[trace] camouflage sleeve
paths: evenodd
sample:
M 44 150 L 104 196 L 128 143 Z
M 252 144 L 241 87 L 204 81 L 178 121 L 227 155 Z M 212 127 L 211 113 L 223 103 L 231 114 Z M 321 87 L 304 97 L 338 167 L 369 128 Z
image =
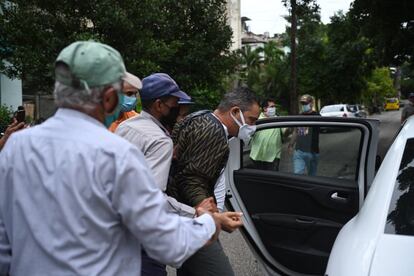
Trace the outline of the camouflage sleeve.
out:
M 214 186 L 216 181 L 223 166 L 223 161 L 228 153 L 227 142 L 220 129 L 216 128 L 209 129 L 199 125 L 193 125 L 191 130 L 185 135 L 181 135 L 180 139 L 186 139 L 187 146 L 185 150 L 185 165 L 177 180 L 180 182 L 179 189 L 180 197 L 191 206 L 195 206 L 208 197 L 214 196 Z

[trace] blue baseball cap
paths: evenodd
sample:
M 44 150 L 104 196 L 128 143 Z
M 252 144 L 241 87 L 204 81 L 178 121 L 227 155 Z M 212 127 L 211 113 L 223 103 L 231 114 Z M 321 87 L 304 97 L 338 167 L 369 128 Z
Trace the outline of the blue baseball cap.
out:
M 175 81 L 167 74 L 163 73 L 154 73 L 147 77 L 142 80 L 143 85 L 140 94 L 141 100 L 145 101 L 146 100 L 150 100 L 160 98 L 164 96 L 174 96 L 180 99 L 190 100 L 191 98 L 185 92 L 181 91 L 179 87 Z

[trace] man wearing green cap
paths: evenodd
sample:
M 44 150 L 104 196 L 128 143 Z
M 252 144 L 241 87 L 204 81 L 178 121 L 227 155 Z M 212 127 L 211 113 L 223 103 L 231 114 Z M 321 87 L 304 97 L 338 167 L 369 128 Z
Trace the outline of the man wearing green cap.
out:
M 145 248 L 148 255 L 160 262 L 178 267 L 191 255 L 208 242 L 220 228 L 222 219 L 218 215 L 206 213 L 194 219 L 184 218 L 167 212 L 167 202 L 157 186 L 141 152 L 132 144 L 108 131 L 104 124 L 109 125 L 117 118 L 122 100 L 122 79 L 126 72 L 121 55 L 110 46 L 94 42 L 75 42 L 62 50 L 57 59 L 55 67 L 56 78 L 54 96 L 58 109 L 55 115 L 42 124 L 13 134 L 0 154 L 0 275 L 139 275 L 141 267 L 141 245 Z

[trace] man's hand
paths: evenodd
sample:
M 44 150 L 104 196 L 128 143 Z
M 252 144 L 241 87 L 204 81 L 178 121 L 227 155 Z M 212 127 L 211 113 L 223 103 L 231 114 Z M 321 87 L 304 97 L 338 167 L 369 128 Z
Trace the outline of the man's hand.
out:
M 0 150 L 2 149 L 10 135 L 16 131 L 20 130 L 20 129 L 24 128 L 24 122 L 20 122 L 20 123 L 14 118 L 12 123 L 8 126 L 4 134 L 4 135 L 0 140 Z
M 24 128 L 24 122 L 20 122 L 20 123 L 14 118 L 12 123 L 8 126 L 5 132 L 4 137 L 8 137 L 6 139 L 14 132 L 23 128 Z
M 209 205 L 206 203 L 208 203 L 210 198 L 208 198 L 204 200 L 196 207 L 196 215 L 199 216 L 204 215 L 202 214 L 207 214 L 211 215 L 215 223 L 216 229 L 216 231 L 211 238 L 207 242 L 205 245 L 206 246 L 210 245 L 210 244 L 218 239 L 219 234 L 221 230 L 221 219 L 218 218 L 214 215 L 219 213 L 212 213 L 205 209 L 205 208 L 199 206 L 205 203 L 205 205 Z M 214 199 L 213 202 L 214 204 Z
M 215 218 L 215 220 L 219 221 L 221 226 L 221 229 L 229 233 L 233 232 L 234 231 L 243 225 L 241 218 L 243 214 L 239 212 L 224 212 L 222 213 L 213 213 L 213 218 Z
M 196 216 L 200 216 L 203 214 L 207 212 L 213 213 L 218 212 L 218 210 L 215 202 L 213 198 L 214 197 L 209 197 L 200 202 L 196 207 L 195 205 L 196 212 Z

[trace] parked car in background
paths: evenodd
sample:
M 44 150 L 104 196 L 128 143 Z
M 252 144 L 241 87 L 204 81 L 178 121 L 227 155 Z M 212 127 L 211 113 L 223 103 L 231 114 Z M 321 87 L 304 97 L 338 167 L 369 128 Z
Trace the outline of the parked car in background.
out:
M 398 98 L 386 98 L 385 101 L 384 105 L 384 109 L 385 111 L 394 110 L 399 110 L 400 108 L 400 102 Z
M 337 104 L 335 105 L 328 105 L 323 107 L 320 111 L 321 116 L 328 117 L 340 117 L 349 118 L 356 117 L 356 115 L 352 110 L 351 106 L 346 104 Z
M 367 116 L 367 111 L 366 111 L 364 106 L 357 104 L 353 105 L 349 105 L 351 112 L 353 112 L 357 118 L 366 118 Z

